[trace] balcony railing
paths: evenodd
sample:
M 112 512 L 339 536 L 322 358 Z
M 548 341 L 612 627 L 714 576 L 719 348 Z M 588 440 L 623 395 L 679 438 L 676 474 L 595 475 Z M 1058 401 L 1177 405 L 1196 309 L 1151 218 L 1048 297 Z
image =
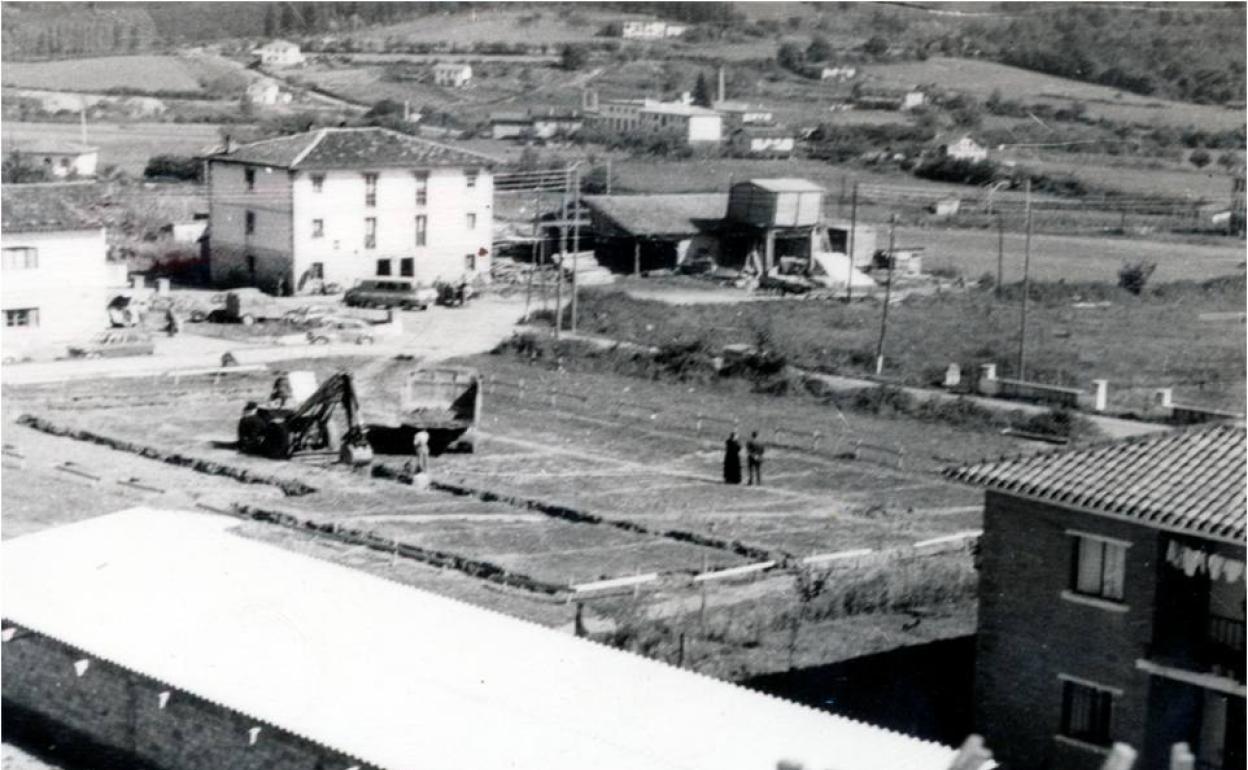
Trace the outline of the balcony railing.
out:
M 1207 656 L 1210 663 L 1227 671 L 1240 681 L 1244 680 L 1245 666 L 1245 620 L 1210 614 L 1206 627 Z

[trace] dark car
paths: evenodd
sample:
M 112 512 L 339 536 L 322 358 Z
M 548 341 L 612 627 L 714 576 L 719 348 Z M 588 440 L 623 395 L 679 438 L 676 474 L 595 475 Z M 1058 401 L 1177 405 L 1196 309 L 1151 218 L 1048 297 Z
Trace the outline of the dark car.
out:
M 412 280 L 379 278 L 363 280 L 345 293 L 344 301 L 348 306 L 363 307 L 399 308 L 405 310 L 425 310 L 437 300 L 438 295 L 434 289 L 422 286 Z
M 155 348 L 151 334 L 134 329 L 118 329 L 100 333 L 87 342 L 69 346 L 68 353 L 71 358 L 123 357 L 154 354 Z

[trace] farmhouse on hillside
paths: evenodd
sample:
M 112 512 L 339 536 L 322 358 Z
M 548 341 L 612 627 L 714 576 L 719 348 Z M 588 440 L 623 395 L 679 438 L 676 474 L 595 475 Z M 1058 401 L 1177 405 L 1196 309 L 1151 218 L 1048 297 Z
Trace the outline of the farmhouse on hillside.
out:
M 110 514 L 12 539 L 5 543 L 3 690 L 7 731 L 28 730 L 36 720 L 76 735 L 118 766 L 160 767 L 170 770 L 253 767 L 280 770 L 318 767 L 338 769 L 507 768 L 514 770 L 670 770 L 677 767 L 746 770 L 798 767 L 850 770 L 949 770 L 958 754 L 954 749 L 795 703 L 237 534 L 233 517 L 140 508 Z M 717 732 L 714 740 L 693 740 L 709 721 Z M 57 564 L 57 580 L 47 580 L 48 564 Z
M 473 69 L 468 63 L 445 62 L 432 65 L 432 70 L 434 83 L 439 86 L 454 88 L 464 87 L 470 82 L 473 76 Z
M 44 141 L 24 146 L 15 147 L 12 151 L 30 165 L 45 169 L 49 176 L 54 179 L 94 177 L 97 170 L 99 151 L 97 147 L 71 142 Z
M 207 156 L 210 214 L 210 264 L 212 280 L 219 283 L 240 280 L 269 289 L 280 282 L 296 290 L 306 290 L 325 282 L 350 286 L 355 280 L 380 276 L 410 277 L 424 283 L 468 277 L 488 277 L 493 215 L 492 158 L 381 128 L 326 128 L 230 148 Z
M 935 142 L 939 155 L 950 159 L 974 162 L 985 161 L 988 157 L 988 149 L 969 135 L 962 134 L 955 136 L 948 136 L 938 137 Z
M 723 136 L 723 116 L 714 110 L 693 105 L 687 95 L 680 100 L 665 102 L 648 98 L 638 99 L 619 99 L 605 100 L 598 104 L 595 96 L 588 103 L 586 119 L 611 130 L 622 132 L 632 132 L 640 130 L 657 131 L 675 131 L 690 145 L 719 143 Z
M 838 66 L 824 67 L 820 70 L 820 80 L 831 80 L 841 82 L 852 80 L 857 74 L 857 68 L 849 65 L 836 65 Z
M 2 278 L 0 293 L 4 317 L 3 356 L 14 357 L 85 338 L 108 327 L 106 293 L 112 273 L 107 268 L 107 246 L 104 226 L 75 203 L 70 193 L 81 185 L 47 184 L 2 185 L 1 188 L 3 217 Z
M 927 102 L 927 97 L 924 92 L 916 88 L 899 90 L 891 89 L 864 88 L 856 91 L 853 97 L 854 105 L 859 110 L 910 111 L 924 106 Z
M 792 131 L 778 127 L 754 126 L 746 126 L 738 129 L 731 135 L 730 142 L 733 152 L 739 156 L 758 157 L 785 158 L 792 156 L 795 146 L 795 138 Z
M 583 121 L 579 113 L 555 111 L 553 108 L 541 113 L 495 113 L 490 116 L 491 136 L 495 139 L 547 140 L 562 135 L 570 135 L 581 129 Z
M 630 20 L 622 22 L 621 28 L 621 37 L 628 39 L 655 40 L 674 37 L 679 37 L 684 34 L 687 29 L 685 25 L 675 24 L 664 21 Z
M 301 65 L 306 61 L 298 45 L 285 40 L 274 40 L 255 50 L 254 54 L 262 66 L 278 68 L 289 67 Z
M 289 104 L 292 100 L 292 96 L 289 92 L 283 91 L 274 80 L 257 80 L 249 85 L 246 90 L 246 97 L 252 103 L 257 105 L 270 106 L 281 104 Z
M 723 115 L 726 129 L 730 131 L 743 126 L 768 126 L 774 124 L 774 113 L 767 108 L 742 102 L 725 100 L 715 100 L 711 108 Z
M 1245 767 L 1245 426 L 1241 423 L 1223 423 L 973 465 L 948 472 L 953 479 L 986 487 L 975 683 L 976 723 L 1003 762 L 1020 770 L 1099 768 L 1111 743 L 1124 742 L 1138 750 L 1137 770 L 1168 770 L 1173 745 L 1184 741 L 1195 755 L 1195 767 L 1231 770 Z

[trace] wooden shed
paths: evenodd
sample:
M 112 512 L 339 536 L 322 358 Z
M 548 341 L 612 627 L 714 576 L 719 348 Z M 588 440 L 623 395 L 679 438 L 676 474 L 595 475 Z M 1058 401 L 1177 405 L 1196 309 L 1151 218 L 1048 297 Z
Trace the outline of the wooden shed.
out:
M 812 227 L 820 223 L 825 189 L 807 180 L 794 178 L 779 178 L 775 179 L 756 179 L 734 184 L 729 192 L 728 219 L 755 227 L 766 228 Z

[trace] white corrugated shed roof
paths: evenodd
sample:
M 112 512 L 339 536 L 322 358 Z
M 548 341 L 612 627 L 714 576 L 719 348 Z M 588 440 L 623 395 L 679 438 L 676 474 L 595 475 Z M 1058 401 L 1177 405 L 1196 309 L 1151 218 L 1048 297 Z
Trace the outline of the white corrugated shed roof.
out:
M 200 514 L 134 509 L 14 539 L 3 543 L 4 618 L 94 655 L 388 770 L 471 767 L 487 770 L 708 770 L 772 770 L 786 758 L 813 770 L 946 770 L 954 750 L 821 712 L 232 534 L 235 519 Z
M 800 178 L 758 178 L 746 180 L 748 183 L 772 192 L 825 192 L 824 188 L 812 181 Z

